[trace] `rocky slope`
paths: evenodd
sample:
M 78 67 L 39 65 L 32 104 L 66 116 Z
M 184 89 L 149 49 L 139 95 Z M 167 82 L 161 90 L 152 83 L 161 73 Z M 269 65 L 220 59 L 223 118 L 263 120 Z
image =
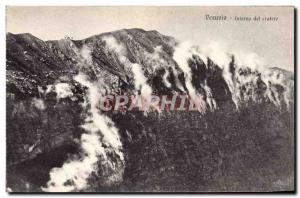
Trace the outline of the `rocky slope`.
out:
M 202 48 L 184 43 L 155 31 L 147 31 L 140 29 L 126 29 L 97 35 L 82 40 L 65 39 L 54 41 L 43 41 L 29 34 L 7 34 L 7 186 L 14 191 L 145 191 L 149 192 L 182 191 L 265 191 L 294 190 L 294 82 L 293 73 L 281 69 L 257 67 L 242 64 L 236 56 L 224 54 L 222 59 L 218 59 L 219 54 L 206 54 Z M 132 111 L 114 111 L 102 112 L 96 108 L 99 95 L 122 93 L 146 96 L 150 94 L 164 95 L 185 94 L 201 103 L 196 111 L 165 111 L 159 112 L 151 110 L 146 112 Z

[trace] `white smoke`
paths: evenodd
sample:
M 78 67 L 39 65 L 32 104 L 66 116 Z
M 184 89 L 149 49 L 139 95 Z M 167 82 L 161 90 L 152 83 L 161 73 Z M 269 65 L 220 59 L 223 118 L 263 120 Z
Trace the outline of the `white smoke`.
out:
M 188 89 L 189 95 L 196 105 L 199 112 L 204 113 L 206 110 L 206 104 L 204 100 L 202 95 L 198 94 L 192 84 L 192 74 L 188 61 L 191 57 L 192 58 L 193 53 L 191 49 L 191 44 L 188 42 L 184 42 L 175 47 L 175 52 L 174 50 L 173 58 L 184 73 L 185 77 L 185 81 L 187 89 Z
M 230 54 L 228 53 L 226 45 L 224 43 L 213 41 L 209 41 L 204 44 L 197 46 L 193 46 L 193 53 L 197 54 L 204 62 L 206 64 L 208 64 L 208 58 L 209 58 L 223 70 L 223 76 L 228 85 L 230 91 L 232 95 L 232 99 L 238 109 L 239 104 L 239 100 L 237 94 L 235 90 L 235 85 L 232 79 L 232 74 L 230 73 L 229 66 L 231 59 Z
M 288 108 L 293 96 L 292 92 L 291 87 L 293 87 L 293 81 L 286 80 L 276 72 L 272 71 L 267 67 L 264 59 L 257 54 L 253 52 L 247 52 L 240 50 L 234 49 L 230 49 L 228 46 L 221 42 L 213 42 L 211 41 L 203 45 L 193 48 L 196 50 L 193 52 L 201 56 L 209 57 L 215 63 L 223 69 L 223 76 L 228 85 L 232 95 L 232 98 L 238 109 L 242 101 L 246 102 L 252 100 L 259 102 L 260 98 L 256 93 L 254 89 L 257 89 L 258 81 L 258 76 L 254 74 L 247 75 L 243 75 L 239 73 L 239 69 L 244 69 L 248 68 L 252 72 L 257 72 L 261 74 L 261 79 L 267 86 L 265 97 L 267 98 L 277 106 L 281 107 L 280 96 L 274 85 L 281 85 L 284 89 L 283 94 L 284 100 Z M 232 60 L 232 55 L 234 55 L 235 61 L 235 71 L 233 75 L 230 71 L 229 65 Z M 242 87 L 244 87 L 245 91 L 241 91 Z
M 121 62 L 125 67 L 126 70 L 130 70 L 132 72 L 134 81 L 135 90 L 136 92 L 140 91 L 141 93 L 143 105 L 144 110 L 146 111 L 150 108 L 151 102 L 152 89 L 148 83 L 147 84 L 147 79 L 144 74 L 144 72 L 142 69 L 142 65 L 135 63 L 130 62 L 126 56 L 126 48 L 120 43 L 118 43 L 116 39 L 112 36 L 107 36 L 102 39 L 105 41 L 108 48 L 116 53 L 118 57 Z
M 170 73 L 167 68 L 166 70 L 165 68 L 165 72 L 163 76 L 163 82 L 166 87 L 170 88 L 172 86 L 170 82 L 169 83 L 168 78 L 170 74 Z
M 79 54 L 80 59 L 86 62 L 88 65 L 92 64 L 92 60 L 91 51 L 90 47 L 86 45 L 84 45 L 81 50 L 80 49 L 78 56 Z M 76 52 L 78 53 L 78 49 Z
M 91 174 L 96 168 L 96 163 L 98 160 L 98 155 L 105 154 L 105 152 L 102 146 L 100 140 L 99 142 L 98 137 L 90 134 L 83 134 L 81 137 L 81 146 L 85 154 L 83 159 L 74 160 L 70 160 L 64 163 L 62 167 L 58 168 L 53 168 L 50 173 L 50 180 L 47 184 L 47 188 L 42 188 L 43 191 L 48 192 L 68 192 L 81 190 L 87 188 L 88 186 L 87 180 Z M 69 182 L 72 185 L 65 185 Z
M 134 75 L 134 79 L 135 89 L 141 91 L 141 95 L 144 100 L 143 99 L 144 104 L 143 105 L 146 110 L 148 110 L 149 107 L 150 109 L 151 100 L 152 92 L 152 88 L 147 84 L 147 80 L 143 73 L 142 69 L 141 71 L 141 66 L 138 64 L 132 64 L 132 71 Z
M 124 55 L 124 54 L 126 51 L 124 47 L 121 43 L 118 43 L 116 39 L 112 36 L 106 36 L 101 39 L 104 40 L 109 48 L 115 51 L 117 54 Z
M 115 149 L 115 150 L 122 160 L 123 160 L 123 154 L 119 151 L 122 149 L 122 145 L 119 136 L 117 128 L 114 125 L 110 118 L 99 113 L 99 111 L 97 107 L 98 106 L 100 101 L 99 101 L 102 95 L 97 86 L 94 84 L 88 81 L 86 76 L 84 74 L 80 73 L 73 79 L 75 80 L 84 86 L 88 87 L 88 97 L 91 107 L 90 112 L 91 110 L 91 117 L 87 118 L 92 120 L 88 120 L 87 124 L 83 125 L 83 128 L 88 129 L 86 130 L 95 132 L 99 130 L 100 130 L 103 136 L 103 140 Z
M 157 45 L 159 46 L 154 47 L 154 52 L 152 53 L 150 53 L 144 50 L 144 55 L 143 53 L 144 59 L 143 61 L 147 67 L 148 70 L 153 73 L 154 71 L 159 69 L 163 69 L 165 72 L 162 78 L 163 82 L 165 86 L 170 88 L 171 87 L 171 83 L 168 80 L 169 74 L 170 76 L 169 68 L 173 68 L 173 70 L 177 75 L 177 72 L 175 68 L 173 63 L 165 59 L 167 58 L 164 58 L 169 56 L 164 52 L 161 45 Z M 181 90 L 183 90 L 183 88 L 179 82 L 179 81 L 177 78 L 175 79 L 176 83 Z
M 175 48 L 174 59 L 183 71 L 185 74 L 187 89 L 193 94 L 197 94 L 194 90 L 191 83 L 191 75 L 189 66 L 186 61 L 194 54 L 199 56 L 207 66 L 209 58 L 223 70 L 223 76 L 228 86 L 232 96 L 232 99 L 238 109 L 242 103 L 246 103 L 251 100 L 258 102 L 262 101 L 261 96 L 257 94 L 259 79 L 263 81 L 267 88 L 264 96 L 277 106 L 281 106 L 282 96 L 285 104 L 289 108 L 290 104 L 293 99 L 293 80 L 287 79 L 280 75 L 280 71 L 272 71 L 265 65 L 265 60 L 255 53 L 251 52 L 246 52 L 239 49 L 231 49 L 225 44 L 221 42 L 210 41 L 197 46 L 193 45 L 189 42 L 182 42 Z M 216 101 L 212 98 L 210 89 L 206 84 L 202 85 L 208 98 L 206 98 L 206 102 L 210 107 L 212 109 L 216 108 Z M 235 69 L 233 75 L 230 70 L 230 64 L 234 54 L 234 65 Z M 282 94 L 278 92 L 276 85 L 280 85 L 284 89 Z M 246 71 L 250 71 L 250 74 L 246 74 L 240 73 L 240 69 Z M 259 72 L 260 78 L 258 75 Z
M 47 94 L 54 90 L 54 86 L 52 85 L 47 85 L 47 87 L 45 93 L 46 94 Z
M 267 88 L 266 95 L 276 106 L 281 107 L 281 104 L 280 95 L 276 89 L 277 88 L 273 85 L 279 85 L 284 89 L 283 92 L 283 99 L 285 104 L 288 109 L 290 108 L 290 104 L 294 99 L 293 100 L 293 95 L 294 89 L 293 91 L 294 85 L 294 81 L 291 79 L 283 77 L 285 76 L 279 71 L 274 70 L 268 69 L 270 70 L 265 70 L 262 74 L 262 78 L 263 82 L 267 85 Z
M 204 43 L 197 46 L 192 46 L 193 50 L 193 53 L 197 54 L 204 62 L 207 62 L 207 58 L 209 58 L 216 64 L 220 67 L 225 70 L 228 69 L 230 63 L 232 59 L 232 55 L 234 55 L 235 59 L 235 63 L 240 67 L 247 67 L 253 70 L 259 69 L 263 69 L 265 64 L 265 63 L 264 59 L 257 54 L 253 52 L 250 52 L 244 51 L 240 49 L 233 49 L 225 43 L 224 42 L 216 41 L 208 41 Z
M 73 96 L 73 93 L 69 84 L 67 83 L 56 83 L 58 84 L 54 85 L 55 89 L 55 91 L 57 94 L 57 100 L 64 98 L 70 97 Z
M 80 158 L 70 159 L 64 163 L 62 167 L 58 168 L 53 168 L 50 173 L 50 179 L 47 183 L 47 187 L 41 189 L 44 191 L 49 192 L 67 192 L 84 190 L 89 187 L 88 180 L 93 173 L 97 173 L 99 163 L 100 164 L 111 172 L 104 178 L 102 178 L 104 184 L 109 185 L 121 182 L 123 178 L 124 166 L 124 157 L 122 151 L 122 145 L 117 129 L 111 119 L 99 112 L 97 108 L 102 93 L 99 90 L 97 84 L 90 82 L 87 77 L 82 72 L 73 78 L 75 80 L 84 86 L 88 88 L 85 102 L 86 108 L 88 103 L 90 104 L 89 112 L 84 125 L 81 126 L 88 133 L 81 135 L 80 144 L 82 151 Z M 87 58 L 82 61 L 86 63 L 91 61 L 90 57 L 89 48 L 83 48 L 81 56 Z M 118 159 L 110 160 L 106 152 L 114 152 Z M 58 86 L 64 88 L 67 86 Z
M 32 100 L 32 106 L 33 104 L 36 108 L 40 110 L 44 110 L 46 107 L 44 101 L 42 99 L 34 98 Z

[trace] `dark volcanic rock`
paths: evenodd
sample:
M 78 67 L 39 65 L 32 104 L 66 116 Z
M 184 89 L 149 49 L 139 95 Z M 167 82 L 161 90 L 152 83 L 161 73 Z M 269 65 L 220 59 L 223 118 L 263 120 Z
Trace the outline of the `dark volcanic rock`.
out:
M 193 111 L 163 112 L 150 112 L 147 116 L 142 112 L 117 112 L 113 111 L 102 113 L 112 119 L 119 130 L 125 158 L 125 168 L 122 184 L 108 186 L 97 176 L 108 174 L 99 164 L 98 173 L 90 178 L 88 191 L 143 191 L 154 192 L 169 191 L 265 191 L 294 190 L 294 180 L 294 80 L 293 73 L 277 68 L 270 68 L 263 72 L 253 69 L 239 66 L 232 56 L 227 71 L 208 58 L 204 60 L 196 53 L 187 59 L 191 74 L 191 82 L 197 93 L 203 97 L 207 111 L 203 113 Z M 83 106 L 87 89 L 72 78 L 80 72 L 86 73 L 90 81 L 100 86 L 108 93 L 133 93 L 137 91 L 132 65 L 139 64 L 148 84 L 156 95 L 171 95 L 175 92 L 182 94 L 190 94 L 187 83 L 187 75 L 173 57 L 175 51 L 179 44 L 174 38 L 163 35 L 156 31 L 147 31 L 140 29 L 126 29 L 97 35 L 82 40 L 65 39 L 53 41 L 43 41 L 29 34 L 7 34 L 7 59 L 6 63 L 7 77 L 7 184 L 13 191 L 41 191 L 40 187 L 45 185 L 49 178 L 50 168 L 61 166 L 69 155 L 80 152 L 77 141 L 85 131 L 80 127 L 89 113 Z M 59 95 L 56 85 L 68 85 L 71 93 L 63 97 Z M 214 101 L 217 108 L 211 108 L 209 101 Z M 110 159 L 118 158 L 112 151 Z

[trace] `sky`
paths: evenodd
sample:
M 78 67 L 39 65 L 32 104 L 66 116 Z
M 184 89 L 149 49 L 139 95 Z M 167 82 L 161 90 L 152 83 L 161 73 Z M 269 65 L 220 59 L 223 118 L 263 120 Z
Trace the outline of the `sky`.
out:
M 62 39 L 67 35 L 73 37 L 73 39 L 83 39 L 93 35 L 126 28 L 142 28 L 146 30 L 156 30 L 165 35 L 172 36 L 181 41 L 188 41 L 196 45 L 205 45 L 211 43 L 216 43 L 223 49 L 229 52 L 248 53 L 254 53 L 263 60 L 264 65 L 280 67 L 294 72 L 294 7 L 176 7 L 61 7 L 36 7 L 8 6 L 6 9 L 6 31 L 13 33 L 30 33 L 39 38 L 45 40 L 51 40 Z M 278 21 L 236 21 L 234 17 L 256 17 L 254 16 L 267 17 L 278 17 Z M 215 16 L 227 16 L 227 20 L 206 20 L 206 15 Z

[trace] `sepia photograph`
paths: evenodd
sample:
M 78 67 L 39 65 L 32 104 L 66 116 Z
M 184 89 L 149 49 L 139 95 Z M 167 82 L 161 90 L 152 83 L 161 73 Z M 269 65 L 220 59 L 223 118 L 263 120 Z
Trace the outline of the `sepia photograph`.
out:
M 12 193 L 212 193 L 295 192 L 295 88 L 295 7 L 290 6 L 18 6 L 6 6 L 6 62 L 6 192 Z

